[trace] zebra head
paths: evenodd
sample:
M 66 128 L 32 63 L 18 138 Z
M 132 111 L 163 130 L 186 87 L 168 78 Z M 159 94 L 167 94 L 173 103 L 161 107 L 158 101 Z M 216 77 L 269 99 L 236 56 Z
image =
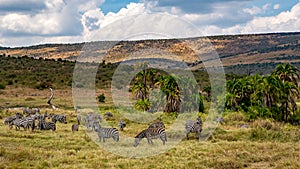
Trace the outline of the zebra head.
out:
M 135 141 L 133 146 L 136 147 L 139 145 L 140 139 L 141 138 L 135 138 Z
M 119 135 L 115 135 L 112 137 L 117 143 L 119 140 Z
M 94 121 L 92 125 L 92 127 L 94 130 L 94 131 L 98 132 L 101 128 L 100 124 L 96 121 Z

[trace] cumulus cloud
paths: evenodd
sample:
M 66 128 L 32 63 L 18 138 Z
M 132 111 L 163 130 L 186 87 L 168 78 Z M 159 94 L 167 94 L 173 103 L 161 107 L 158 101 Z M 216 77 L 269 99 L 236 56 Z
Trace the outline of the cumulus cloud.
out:
M 143 3 L 131 3 L 126 6 L 126 7 L 121 9 L 120 11 L 116 13 L 110 12 L 106 15 L 103 14 L 100 10 L 96 11 L 91 11 L 87 12 L 83 15 L 82 20 L 83 25 L 85 25 L 84 38 L 85 41 L 95 40 L 110 39 L 111 39 L 122 36 L 124 31 L 128 30 L 130 25 L 119 25 L 119 27 L 111 26 L 114 25 L 118 20 L 126 20 L 127 23 L 131 23 L 136 21 L 136 18 L 131 17 L 147 13 L 148 12 Z M 93 21 L 92 25 L 96 25 L 99 29 L 90 29 L 91 23 L 87 22 L 87 18 L 94 18 L 94 23 Z M 141 25 L 145 24 L 146 20 L 140 22 Z M 125 21 L 124 21 L 119 22 L 125 24 Z M 108 31 L 105 27 L 109 26 Z
M 270 16 L 272 10 L 280 10 L 280 4 L 275 4 L 267 3 L 261 6 L 250 4 L 248 0 L 193 0 L 189 1 L 173 0 L 141 0 L 140 3 L 131 3 L 117 12 L 110 12 L 106 14 L 102 12 L 100 7 L 104 0 L 28 0 L 21 1 L 16 0 L 0 0 L 0 45 L 11 46 L 18 46 L 24 44 L 50 43 L 72 42 L 96 40 L 109 40 L 134 37 L 135 38 L 153 38 L 161 36 L 191 36 L 196 27 L 206 35 L 227 34 L 251 33 L 270 32 L 293 31 L 300 31 L 299 24 L 300 2 L 288 11 L 281 12 L 275 16 Z M 268 17 L 264 16 L 268 13 Z
M 235 25 L 231 27 L 226 28 L 222 28 L 214 26 L 205 27 L 205 34 L 209 35 L 214 34 L 240 34 L 259 33 L 280 32 L 286 32 L 299 31 L 300 29 L 300 2 L 293 6 L 291 10 L 282 12 L 277 15 L 273 16 L 265 17 L 256 17 L 250 21 L 245 24 L 241 24 Z

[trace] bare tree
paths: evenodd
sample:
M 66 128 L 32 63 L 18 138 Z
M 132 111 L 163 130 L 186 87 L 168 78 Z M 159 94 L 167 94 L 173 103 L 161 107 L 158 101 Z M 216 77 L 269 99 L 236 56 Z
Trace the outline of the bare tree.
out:
M 52 88 L 49 88 L 51 92 L 51 95 L 48 101 L 46 102 L 49 104 L 51 108 L 55 110 L 58 109 L 55 105 L 51 102 L 54 96 L 54 93 Z

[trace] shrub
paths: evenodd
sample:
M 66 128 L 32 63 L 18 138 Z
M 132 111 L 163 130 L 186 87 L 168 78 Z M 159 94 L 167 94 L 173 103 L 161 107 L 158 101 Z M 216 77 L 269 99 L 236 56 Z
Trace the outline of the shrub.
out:
M 106 102 L 105 101 L 105 95 L 103 93 L 97 97 L 98 101 L 102 103 Z
M 6 86 L 4 84 L 0 84 L 0 89 L 5 89 Z
M 142 111 L 146 111 L 150 109 L 151 105 L 150 101 L 148 100 L 150 99 L 146 99 L 144 100 L 138 100 L 134 106 L 136 110 Z

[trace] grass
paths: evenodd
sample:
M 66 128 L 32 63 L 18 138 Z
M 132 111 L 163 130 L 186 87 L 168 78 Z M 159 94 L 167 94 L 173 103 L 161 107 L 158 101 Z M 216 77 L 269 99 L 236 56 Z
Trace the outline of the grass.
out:
M 264 124 L 261 119 L 251 123 L 245 121 L 241 118 L 237 118 L 232 115 L 226 114 L 225 119 L 232 118 L 243 123 L 247 123 L 250 127 L 247 129 L 239 128 L 235 121 L 226 121 L 224 125 L 219 125 L 211 137 L 207 140 L 200 143 L 194 134 L 190 134 L 190 140 L 184 139 L 173 147 L 157 155 L 144 158 L 126 158 L 104 150 L 110 146 L 117 144 L 132 151 L 133 140 L 127 141 L 121 138 L 119 143 L 115 143 L 112 139 L 108 139 L 105 143 L 99 143 L 97 138 L 95 142 L 87 135 L 94 132 L 85 132 L 83 125 L 78 132 L 71 132 L 71 126 L 76 120 L 76 116 L 72 110 L 59 110 L 55 113 L 63 113 L 67 114 L 68 124 L 57 123 L 57 131 L 27 131 L 11 129 L 3 125 L 3 119 L 0 120 L 0 168 L 126 168 L 222 168 L 299 168 L 300 166 L 299 126 L 293 126 L 281 123 L 279 131 L 275 128 L 264 128 L 260 123 Z M 148 125 L 127 121 L 127 126 L 121 135 L 126 135 L 133 137 L 140 131 Z M 139 146 L 134 150 L 140 153 L 154 149 L 163 147 L 161 141 L 156 139 L 153 146 L 147 144 L 146 140 L 142 140 Z M 117 128 L 117 122 L 122 116 L 115 110 L 111 110 L 114 114 L 113 118 L 107 119 L 108 123 Z M 159 117 L 164 120 L 168 130 L 174 117 L 169 118 L 169 115 L 163 114 Z M 4 116 L 14 113 L 14 111 L 2 112 L 1 115 Z M 170 139 L 165 146 L 169 146 L 173 143 Z M 102 115 L 107 111 L 101 111 Z M 42 109 L 43 113 L 47 109 Z

